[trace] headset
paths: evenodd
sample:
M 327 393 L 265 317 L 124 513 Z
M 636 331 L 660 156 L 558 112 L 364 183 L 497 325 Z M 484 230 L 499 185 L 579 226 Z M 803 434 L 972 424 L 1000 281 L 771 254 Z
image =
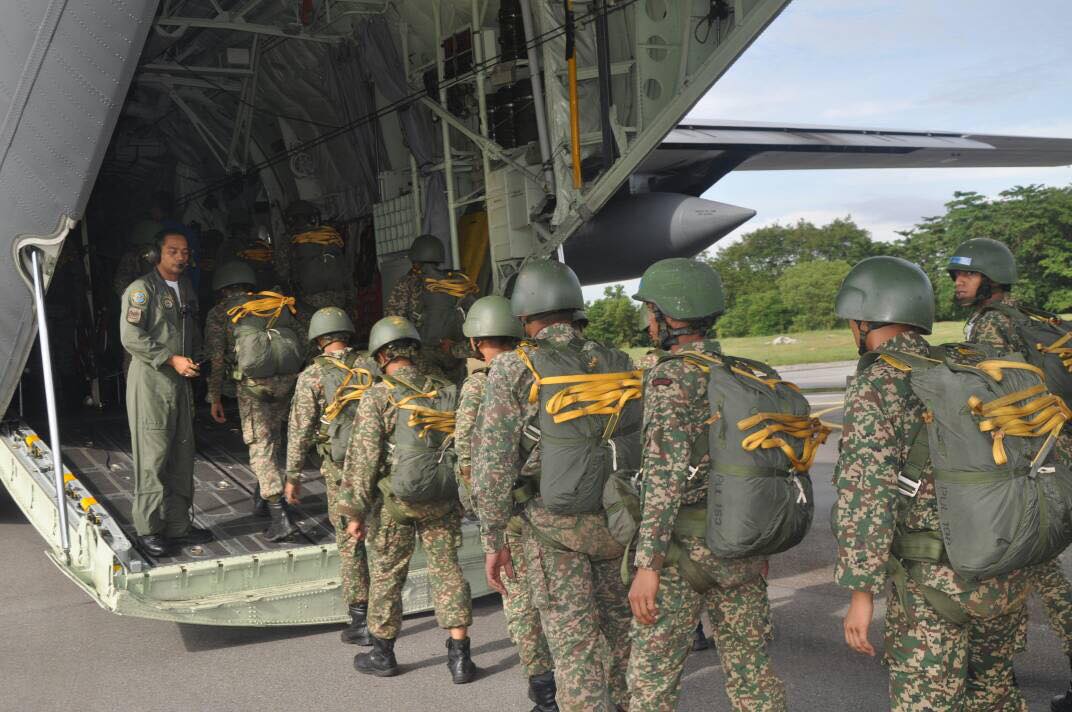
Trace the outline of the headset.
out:
M 180 235 L 189 240 L 184 234 L 174 229 L 161 229 L 154 237 L 152 246 L 142 253 L 142 256 L 145 261 L 153 265 L 159 265 L 165 240 L 168 235 Z

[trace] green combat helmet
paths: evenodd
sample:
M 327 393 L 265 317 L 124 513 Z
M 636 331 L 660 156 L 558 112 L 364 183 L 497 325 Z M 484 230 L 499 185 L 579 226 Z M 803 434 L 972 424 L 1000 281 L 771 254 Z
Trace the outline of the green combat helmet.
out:
M 550 312 L 567 310 L 572 311 L 581 310 L 585 307 L 581 286 L 575 273 L 566 264 L 544 259 L 530 261 L 522 268 L 515 281 L 511 299 L 511 308 L 514 316 L 521 317 Z
M 519 320 L 512 314 L 510 301 L 501 296 L 491 295 L 479 299 L 470 307 L 462 327 L 463 335 L 469 338 L 498 337 L 507 337 L 519 339 L 524 337 L 523 327 Z
M 955 271 L 979 272 L 997 285 L 1011 285 L 1017 281 L 1017 270 L 1014 256 L 1008 247 L 1002 242 L 987 238 L 972 238 L 959 245 L 949 259 L 947 268 L 952 279 Z
M 308 331 L 308 341 L 312 342 L 321 337 L 329 334 L 342 333 L 353 335 L 355 331 L 352 321 L 345 311 L 339 307 L 329 306 L 317 310 L 311 318 Z
M 578 325 L 582 328 L 587 328 L 590 322 L 585 309 L 580 309 L 573 312 L 572 322 L 576 325 Z
M 128 240 L 128 246 L 133 247 L 150 246 L 154 245 L 156 236 L 163 228 L 161 224 L 155 221 L 149 220 L 142 220 L 135 224 L 130 233 Z
M 412 263 L 442 263 L 445 259 L 445 252 L 442 242 L 434 236 L 429 234 L 424 234 L 417 237 L 410 246 L 408 253 L 409 258 Z
M 398 316 L 389 316 L 381 319 L 374 324 L 370 332 L 368 348 L 369 354 L 375 356 L 378 351 L 392 342 L 403 340 L 412 340 L 419 344 L 421 340 L 419 333 L 413 324 L 406 319 Z
M 240 285 L 255 286 L 257 281 L 255 274 L 249 265 L 241 261 L 230 261 L 219 267 L 213 275 L 212 287 L 215 292 L 227 287 Z
M 923 270 L 917 265 L 901 258 L 886 256 L 865 258 L 853 267 L 843 281 L 835 301 L 835 313 L 840 318 L 882 324 L 905 324 L 919 327 L 926 335 L 931 333 L 935 311 L 934 296 L 931 282 Z
M 724 290 L 720 276 L 710 265 L 694 259 L 682 258 L 667 258 L 654 263 L 643 273 L 637 293 L 633 295 L 633 299 L 654 304 L 665 316 L 681 320 L 693 320 L 722 314 L 726 308 Z

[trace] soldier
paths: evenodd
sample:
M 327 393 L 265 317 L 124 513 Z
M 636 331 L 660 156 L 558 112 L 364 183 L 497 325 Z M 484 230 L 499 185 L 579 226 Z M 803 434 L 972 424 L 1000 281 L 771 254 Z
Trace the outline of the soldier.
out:
M 508 593 L 503 598 L 503 607 L 509 633 L 518 651 L 522 666 L 529 682 L 529 698 L 536 703 L 533 712 L 553 712 L 558 710 L 555 700 L 554 666 L 537 610 L 532 603 L 524 559 L 520 557 L 515 561 L 515 578 L 504 581 Z M 509 300 L 499 296 L 487 296 L 476 301 L 468 312 L 463 327 L 463 333 L 469 340 L 469 346 L 488 366 L 502 354 L 513 351 L 524 334 L 520 321 L 512 315 Z M 462 385 L 456 417 L 455 435 L 459 483 L 476 498 L 479 492 L 472 492 L 472 453 L 480 447 L 475 443 L 474 429 L 486 388 L 488 368 L 484 367 L 473 372 Z M 507 530 L 506 541 L 512 551 L 522 551 L 521 520 L 515 516 Z
M 347 533 L 358 540 L 365 538 L 370 551 L 370 584 L 368 622 L 373 651 L 356 655 L 354 665 L 358 672 L 385 677 L 399 673 L 393 643 L 401 629 L 402 591 L 418 537 L 427 560 L 439 627 L 449 630 L 447 667 L 455 684 L 465 684 L 473 680 L 477 669 L 471 658 L 468 628 L 472 623 L 471 589 L 463 574 L 456 551 L 461 541 L 461 514 L 455 485 L 448 498 L 435 496 L 421 502 L 405 501 L 394 494 L 399 478 L 409 473 L 414 461 L 409 456 L 402 465 L 401 448 L 413 456 L 415 439 L 430 441 L 434 434 L 415 435 L 414 430 L 404 431 L 417 412 L 404 407 L 415 398 L 429 399 L 449 384 L 420 370 L 415 364 L 421 341 L 415 326 L 400 317 L 384 317 L 373 326 L 369 339 L 369 352 L 383 372 L 383 380 L 370 388 L 361 400 L 345 460 L 343 489 L 340 494 L 339 513 L 348 518 Z M 403 431 L 410 437 L 406 446 L 396 442 Z
M 194 356 L 200 348 L 197 314 L 198 306 L 194 289 L 184 274 L 190 258 L 185 236 L 164 230 L 157 235 L 153 257 L 154 269 L 128 285 L 121 300 L 124 311 L 120 326 L 121 342 L 132 359 L 127 381 L 126 405 L 131 435 L 134 476 L 133 523 L 143 550 L 155 558 L 167 555 L 173 547 L 211 541 L 210 531 L 191 525 L 190 510 L 192 504 L 194 444 L 193 421 L 193 398 L 190 380 L 201 374 Z
M 486 575 L 491 586 L 508 597 L 501 575 L 514 578 L 514 557 L 524 556 L 530 587 L 554 661 L 558 704 L 562 710 L 607 710 L 628 705 L 625 672 L 629 651 L 629 610 L 619 570 L 623 549 L 608 530 L 601 502 L 585 503 L 584 510 L 571 515 L 551 510 L 544 485 L 548 466 L 580 480 L 588 493 L 592 492 L 585 463 L 603 459 L 585 456 L 585 450 L 602 446 L 608 415 L 577 418 L 577 427 L 592 433 L 574 453 L 575 458 L 557 450 L 553 458 L 547 456 L 548 435 L 536 436 L 547 423 L 539 416 L 542 401 L 530 363 L 540 364 L 560 353 L 578 362 L 576 373 L 585 368 L 598 373 L 632 367 L 625 353 L 580 340 L 571 324 L 576 310 L 584 307 L 580 284 L 574 272 L 561 263 L 542 260 L 528 262 L 517 278 L 511 300 L 513 315 L 521 317 L 526 334 L 537 341 L 519 351 L 500 354 L 491 365 L 477 429 L 481 455 L 473 461 L 473 477 L 486 557 Z M 523 475 L 528 483 L 541 476 L 538 497 L 529 492 L 522 511 L 524 552 L 512 552 L 506 534 L 515 513 L 515 484 Z M 573 443 L 555 438 L 555 446 Z M 556 501 L 572 499 L 565 494 Z
M 365 544 L 346 534 L 347 519 L 339 513 L 339 490 L 342 484 L 344 458 L 336 459 L 333 450 L 337 451 L 332 436 L 343 438 L 352 431 L 344 427 L 329 433 L 328 422 L 354 416 L 356 402 L 331 417 L 328 407 L 339 402 L 340 391 L 353 384 L 356 390 L 371 385 L 372 375 L 380 371 L 371 359 L 361 355 L 348 344 L 355 333 L 349 315 L 336 307 L 327 307 L 317 311 L 312 318 L 307 337 L 321 352 L 298 378 L 290 412 L 286 466 L 285 499 L 295 503 L 300 497 L 303 464 L 307 453 L 315 445 L 321 455 L 321 471 L 327 491 L 329 520 L 334 528 L 339 555 L 343 594 L 352 623 L 340 633 L 344 643 L 371 646 L 367 623 L 369 575 Z M 368 380 L 355 384 L 354 369 L 363 369 Z
M 296 200 L 289 205 L 284 214 L 287 233 L 272 249 L 272 257 L 280 280 L 296 293 L 302 302 L 313 310 L 333 305 L 349 312 L 351 298 L 349 285 L 351 277 L 344 253 L 343 237 L 331 226 L 323 225 L 319 208 L 306 200 Z
M 290 409 L 290 401 L 297 378 L 296 372 L 254 378 L 238 374 L 236 367 L 228 372 L 226 365 L 229 355 L 236 353 L 236 323 L 230 314 L 249 298 L 256 278 L 250 266 L 240 262 L 231 262 L 219 267 L 214 287 L 227 291 L 227 297 L 211 309 L 206 319 L 206 355 L 211 365 L 208 392 L 212 418 L 220 425 L 227 422 L 221 395 L 224 377 L 235 380 L 238 407 L 244 443 L 248 446 L 250 466 L 257 479 L 253 495 L 253 513 L 262 516 L 269 515 L 271 522 L 264 536 L 271 542 L 284 541 L 298 532 L 281 500 L 284 478 L 279 462 L 283 435 L 282 428 Z
M 422 359 L 426 368 L 437 369 L 457 383 L 465 377 L 465 359 L 473 356 L 461 331 L 465 311 L 479 292 L 475 284 L 462 273 L 443 273 L 438 266 L 446 260 L 442 242 L 432 235 L 421 235 L 414 240 L 408 252 L 412 269 L 398 281 L 390 293 L 385 309 L 387 315 L 401 316 L 415 325 L 422 337 Z
M 645 380 L 642 510 L 635 560 L 636 572 L 628 597 L 634 616 L 632 631 L 633 649 L 628 672 L 631 711 L 674 710 L 680 690 L 680 679 L 687 653 L 696 644 L 697 621 L 705 604 L 718 616 L 714 627 L 731 704 L 735 710 L 786 710 L 785 687 L 772 671 L 767 651 L 771 626 L 763 557 L 720 559 L 713 554 L 702 537 L 678 535 L 673 531 L 679 511 L 686 508 L 706 509 L 709 455 L 699 461 L 700 471 L 691 468 L 693 443 L 706 438 L 710 412 L 707 376 L 698 364 L 685 359 L 662 359 L 647 372 Z M 726 306 L 720 277 L 710 266 L 696 260 L 674 258 L 658 261 L 644 272 L 635 299 L 644 303 L 653 342 L 675 354 L 699 353 L 721 356 L 719 344 L 705 336 Z M 712 586 L 705 592 L 696 591 L 671 551 L 672 536 L 684 555 L 701 568 Z
M 1012 318 L 1001 310 L 1001 306 L 1016 309 L 1020 302 L 1011 295 L 1012 285 L 1018 280 L 1015 259 L 1008 247 L 999 241 L 985 238 L 975 238 L 962 243 L 949 258 L 948 272 L 955 285 L 954 300 L 958 306 L 974 309 L 965 326 L 965 337 L 967 342 L 988 344 L 1001 350 L 1018 352 L 1026 358 L 1033 345 L 1024 342 L 1014 329 Z M 1059 560 L 1055 559 L 1031 568 L 1026 573 L 1031 587 L 1040 597 L 1050 622 L 1062 641 L 1064 652 L 1072 664 L 1072 585 L 1061 569 Z M 1072 712 L 1072 681 L 1069 691 L 1052 699 L 1050 708 L 1055 712 Z
M 1015 681 L 1011 660 L 1023 648 L 1025 580 L 1019 572 L 973 582 L 958 575 L 949 564 L 929 561 L 912 568 L 918 575 L 896 578 L 896 594 L 887 599 L 885 662 L 889 669 L 891 706 L 894 710 L 1027 709 Z M 838 547 L 835 572 L 836 583 L 853 591 L 844 623 L 846 643 L 855 651 L 871 656 L 876 654 L 868 638 L 874 595 L 883 592 L 891 568 L 895 570 L 905 555 L 890 553 L 902 532 L 934 532 L 940 527 L 931 460 L 924 463 L 917 493 L 909 500 L 898 491 L 899 479 L 906 474 L 913 429 L 924 417 L 924 405 L 910 388 L 909 375 L 882 359 L 862 359 L 857 375 L 846 393 L 843 431 L 834 479 L 838 494 L 831 520 Z M 848 320 L 861 355 L 881 349 L 909 355 L 929 356 L 929 345 L 922 335 L 931 333 L 935 301 L 929 279 L 917 265 L 895 257 L 872 257 L 857 264 L 846 277 L 836 298 L 836 316 Z

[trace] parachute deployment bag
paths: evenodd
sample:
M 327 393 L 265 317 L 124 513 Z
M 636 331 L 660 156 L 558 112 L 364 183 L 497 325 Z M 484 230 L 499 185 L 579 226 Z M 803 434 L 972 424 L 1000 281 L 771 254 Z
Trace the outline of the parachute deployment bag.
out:
M 685 358 L 708 372 L 708 400 L 711 411 L 707 436 L 694 444 L 691 472 L 695 476 L 705 451 L 710 455 L 705 542 L 715 555 L 724 558 L 773 555 L 791 549 L 802 540 L 810 528 L 814 514 L 813 487 L 808 471 L 820 446 L 831 431 L 810 414 L 810 404 L 795 385 L 780 379 L 776 371 L 759 361 L 700 353 L 687 353 L 663 358 Z
M 339 465 L 343 464 L 354 424 L 357 407 L 361 398 L 374 381 L 374 374 L 366 369 L 354 367 L 359 356 L 356 351 L 351 351 L 341 360 L 326 353 L 317 357 L 318 362 L 328 367 L 322 382 L 324 393 L 330 395 L 321 418 L 318 440 L 320 453 Z
M 458 388 L 448 380 L 429 376 L 422 388 L 398 378 L 385 376 L 383 380 L 392 389 L 391 402 L 398 410 L 390 451 L 390 476 L 386 484 L 393 495 L 404 502 L 416 503 L 449 501 L 458 497 L 453 442 Z
M 303 294 L 315 294 L 327 291 L 344 289 L 347 285 L 348 272 L 343 240 L 337 231 L 330 227 L 321 227 L 297 235 L 292 239 L 291 251 L 294 277 Z
M 1061 397 L 1067 403 L 1072 401 L 1072 324 L 1051 313 L 1021 305 L 1015 306 L 998 302 L 985 306 L 1010 318 L 1015 332 L 1029 348 L 1028 353 L 1024 355 L 1029 363 L 1041 369 L 1045 376 L 1045 381 L 1050 392 Z
M 932 359 L 898 352 L 883 352 L 880 358 L 909 374 L 910 387 L 925 405 L 924 424 L 911 447 L 908 463 L 932 462 L 940 528 L 940 539 L 929 532 L 901 532 L 895 540 L 894 549 L 903 559 L 948 563 L 960 576 L 976 582 L 1053 559 L 1072 541 L 1069 518 L 1072 499 L 1072 471 L 1055 457 L 1053 446 L 1071 412 L 1062 400 L 1047 389 L 1043 371 L 1017 355 L 1008 355 L 981 344 L 955 344 L 935 348 Z M 914 497 L 919 487 L 919 467 L 906 468 L 901 480 L 901 494 Z M 933 541 L 928 553 L 915 551 L 928 535 Z
M 557 514 L 596 513 L 604 510 L 604 487 L 613 473 L 636 473 L 640 462 L 640 435 L 643 413 L 641 400 L 642 372 L 633 370 L 627 354 L 578 339 L 564 343 L 542 340 L 518 349 L 516 353 L 533 374 L 534 380 L 529 396 L 530 402 L 538 402 L 538 423 L 540 450 L 540 495 L 547 510 Z
M 469 295 L 476 295 L 480 289 L 463 273 L 452 272 L 443 278 L 423 277 L 424 288 L 420 294 L 422 314 L 418 328 L 424 344 L 434 344 L 444 338 L 457 339 L 462 332 L 462 326 L 465 316 L 459 301 Z
M 268 291 L 238 296 L 227 312 L 235 328 L 236 379 L 259 378 L 299 373 L 303 365 L 305 356 L 305 345 L 299 335 L 301 328 L 296 318 L 295 298 Z

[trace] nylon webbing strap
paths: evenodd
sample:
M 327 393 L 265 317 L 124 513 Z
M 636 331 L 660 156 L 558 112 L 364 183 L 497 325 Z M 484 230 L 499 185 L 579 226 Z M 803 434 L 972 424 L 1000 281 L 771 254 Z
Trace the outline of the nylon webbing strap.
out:
M 917 561 L 909 561 L 904 563 L 892 555 L 887 561 L 887 571 L 893 583 L 901 604 L 905 611 L 910 614 L 911 610 L 907 604 L 907 583 L 910 578 L 917 584 L 924 598 L 939 614 L 944 619 L 958 626 L 963 626 L 969 622 L 970 618 L 951 596 L 935 588 L 922 583 L 923 578 L 921 564 Z
M 904 467 L 898 475 L 898 490 L 902 495 L 912 498 L 916 496 L 921 485 L 925 468 L 930 459 L 929 446 L 929 437 L 923 420 L 919 419 L 912 427 L 909 433 L 909 452 Z
M 254 262 L 267 263 L 273 261 L 273 251 L 270 246 L 259 244 L 240 251 L 236 254 L 240 258 Z
M 250 300 L 228 309 L 227 314 L 231 319 L 232 323 L 237 323 L 248 315 L 269 319 L 269 327 L 281 315 L 284 309 L 288 309 L 292 315 L 296 315 L 295 298 L 269 291 L 263 291 L 251 295 L 259 298 Z
M 377 481 L 377 486 L 382 496 L 383 506 L 383 511 L 395 521 L 400 524 L 411 524 L 418 520 L 406 514 L 405 514 L 395 499 L 388 478 L 384 477 Z
M 472 279 L 462 272 L 452 272 L 445 278 L 440 279 L 424 277 L 425 289 L 430 292 L 445 294 L 460 299 L 470 294 L 474 295 L 479 293 L 479 288 Z
M 911 561 L 919 561 L 937 564 L 943 564 L 948 563 L 944 544 L 939 531 L 918 531 L 910 532 L 900 530 L 896 532 L 890 551 L 898 558 Z
M 292 244 L 311 244 L 344 248 L 344 241 L 337 231 L 330 227 L 321 227 L 319 228 L 296 235 L 292 240 Z
M 741 443 L 743 449 L 750 452 L 760 448 L 765 449 L 779 448 L 789 461 L 794 471 L 801 473 L 807 472 L 813 463 L 819 448 L 826 440 L 832 430 L 822 424 L 818 418 L 774 412 L 761 412 L 737 422 L 738 429 L 743 432 L 765 422 L 769 423 L 761 429 L 745 437 Z M 792 446 L 782 437 L 775 437 L 779 432 L 803 441 L 801 453 L 797 455 Z
M 346 371 L 347 375 L 333 395 L 332 400 L 325 408 L 324 421 L 331 422 L 339 415 L 348 403 L 360 400 L 367 391 L 373 384 L 374 379 L 370 371 L 360 368 L 350 368 L 345 362 L 327 355 L 326 360 L 333 365 Z M 352 382 L 356 377 L 357 383 Z

